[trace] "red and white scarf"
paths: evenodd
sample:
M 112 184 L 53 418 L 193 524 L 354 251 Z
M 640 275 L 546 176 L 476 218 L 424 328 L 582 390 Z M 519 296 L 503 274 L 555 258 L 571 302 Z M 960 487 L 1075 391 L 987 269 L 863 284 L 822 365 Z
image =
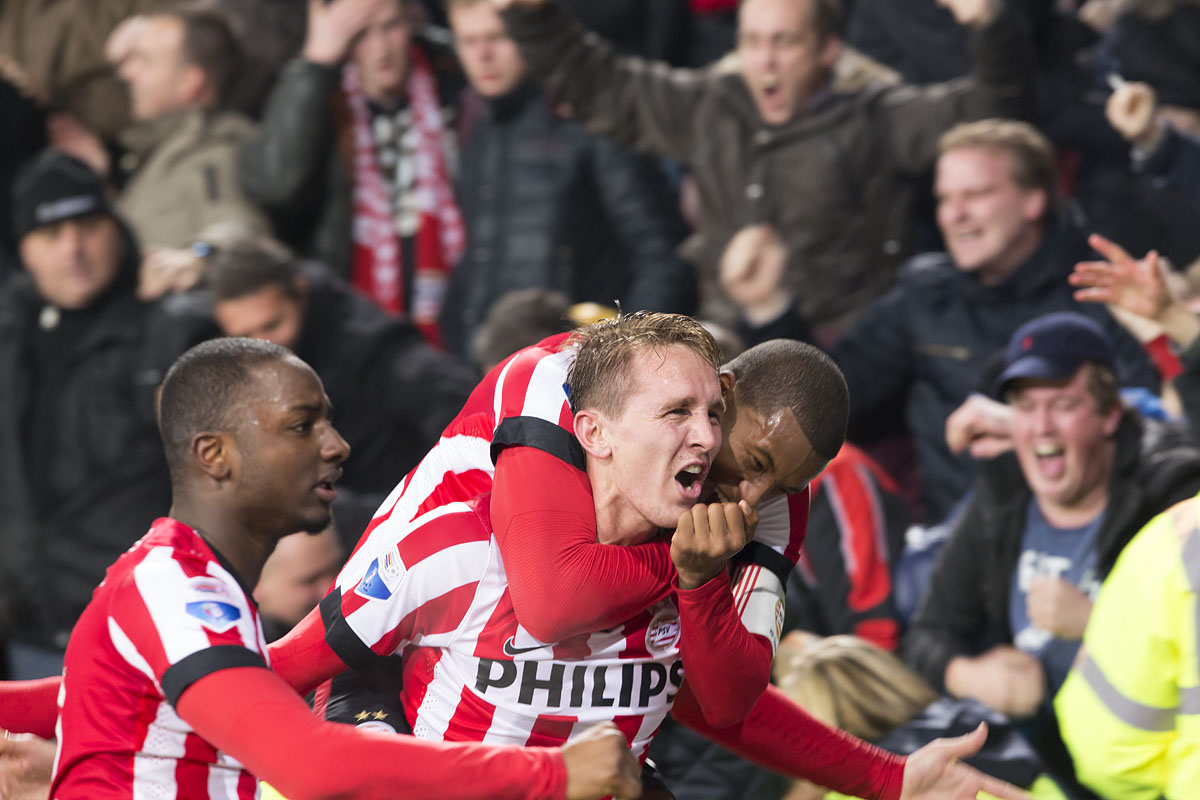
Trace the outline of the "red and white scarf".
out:
M 342 82 L 352 116 L 354 153 L 353 158 L 354 198 L 352 283 L 390 313 L 407 313 L 431 343 L 441 346 L 437 323 L 449 277 L 463 250 L 465 237 L 464 224 L 455 200 L 443 146 L 444 124 L 437 97 L 433 72 L 424 54 L 414 46 L 410 51 L 410 67 L 406 90 L 416 134 L 414 201 L 419 214 L 411 298 L 405 298 L 403 253 L 389 196 L 378 161 L 367 103 L 354 65 L 344 66 Z

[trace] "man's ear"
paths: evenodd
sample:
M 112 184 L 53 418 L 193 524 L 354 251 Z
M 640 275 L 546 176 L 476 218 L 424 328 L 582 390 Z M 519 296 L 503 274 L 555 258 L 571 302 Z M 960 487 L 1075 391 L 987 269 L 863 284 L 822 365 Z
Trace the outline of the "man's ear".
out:
M 731 371 L 720 371 L 718 375 L 722 399 L 725 407 L 725 412 L 728 413 L 735 408 L 736 392 L 736 377 Z
M 599 412 L 588 410 L 581 410 L 574 415 L 574 431 L 577 439 L 587 454 L 600 459 L 608 458 L 611 454 L 611 447 L 605 434 L 605 419 Z
M 1102 428 L 1106 436 L 1110 437 L 1114 437 L 1119 426 L 1124 413 L 1122 404 L 1119 402 L 1105 414 Z
M 232 439 L 229 435 L 210 431 L 206 431 L 195 434 L 191 441 L 191 454 L 194 462 L 203 473 L 218 482 L 225 481 L 231 476 L 237 455 Z

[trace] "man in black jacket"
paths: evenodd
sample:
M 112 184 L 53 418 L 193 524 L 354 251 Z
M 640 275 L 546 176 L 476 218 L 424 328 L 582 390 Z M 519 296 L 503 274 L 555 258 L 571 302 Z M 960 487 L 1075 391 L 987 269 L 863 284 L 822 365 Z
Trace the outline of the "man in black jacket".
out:
M 351 446 L 351 455 L 344 465 L 334 509 L 334 522 L 349 552 L 374 512 L 401 477 L 419 462 L 466 400 L 477 380 L 472 370 L 428 345 L 414 326 L 404 318 L 389 315 L 317 264 L 298 264 L 286 250 L 266 237 L 245 239 L 215 249 L 206 271 L 212 314 L 223 334 L 268 340 L 291 349 L 318 372 L 337 414 L 339 430 Z
M 983 465 L 970 502 L 956 524 L 940 556 L 903 644 L 906 661 L 933 686 L 959 697 L 973 697 L 1014 718 L 1028 718 L 1027 731 L 1052 775 L 1076 796 L 1090 796 L 1073 785 L 1073 770 L 1058 735 L 1051 703 L 1074 658 L 1097 590 L 1128 540 L 1155 515 L 1200 490 L 1200 450 L 1159 423 L 1143 419 L 1120 403 L 1111 341 L 1098 323 L 1075 312 L 1057 312 L 1036 319 L 1014 332 L 996 388 L 1011 409 L 1009 428 L 1014 450 Z
M 169 320 L 156 305 L 139 303 L 134 294 L 140 252 L 126 224 L 112 210 L 99 177 L 80 161 L 47 149 L 20 173 L 13 188 L 14 226 L 22 269 L 0 288 L 0 446 L 0 605 L 7 604 L 10 641 L 7 654 L 12 678 L 42 677 L 59 672 L 69 633 L 109 564 L 132 544 L 131 531 L 140 531 L 169 509 L 170 489 L 154 414 L 154 390 L 172 359 L 197 340 L 189 327 Z
M 612 305 L 619 301 L 624 311 L 649 310 L 691 314 L 696 304 L 696 278 L 692 268 L 673 253 L 687 233 L 659 163 L 588 133 L 578 124 L 560 116 L 526 74 L 526 66 L 497 13 L 486 0 L 453 0 L 447 5 L 461 63 L 483 107 L 464 136 L 457 192 L 467 231 L 467 248 L 455 271 L 442 317 L 442 330 L 449 347 L 467 358 L 473 333 L 499 295 L 505 291 L 536 287 L 563 292 L 571 302 L 592 301 Z
M 969 487 L 976 468 L 969 458 L 950 453 L 943 434 L 946 417 L 977 387 L 986 360 L 1004 347 L 1013 331 L 1031 318 L 1054 311 L 1077 309 L 1099 321 L 1113 338 L 1122 385 L 1157 386 L 1157 376 L 1138 343 L 1100 306 L 1083 306 L 1074 300 L 1066 278 L 1075 263 L 1087 257 L 1086 241 L 1064 213 L 1056 213 L 1056 176 L 1053 150 L 1048 141 L 1028 124 L 1011 121 L 989 120 L 954 127 L 942 139 L 936 177 L 937 218 L 948 251 L 917 256 L 903 266 L 897 286 L 873 304 L 832 352 L 848 381 L 852 402 L 849 438 L 860 443 L 878 431 L 878 419 L 903 406 L 907 428 L 914 438 L 926 523 L 941 522 Z

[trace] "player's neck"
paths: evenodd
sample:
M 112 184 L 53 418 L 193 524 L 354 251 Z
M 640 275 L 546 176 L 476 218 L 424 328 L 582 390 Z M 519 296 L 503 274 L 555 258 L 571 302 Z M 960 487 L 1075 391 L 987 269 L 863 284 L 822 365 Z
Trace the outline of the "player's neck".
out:
M 602 480 L 598 481 L 593 480 L 593 491 L 597 528 L 597 539 L 601 544 L 624 545 L 640 544 L 650 538 L 658 528 L 648 521 L 630 504 L 618 490 L 616 486 Z
M 262 536 L 260 532 L 248 529 L 244 521 L 222 514 L 219 510 L 205 505 L 177 501 L 171 507 L 169 514 L 172 518 L 192 528 L 233 567 L 242 583 L 247 586 L 256 586 L 266 560 L 274 548 L 275 540 Z

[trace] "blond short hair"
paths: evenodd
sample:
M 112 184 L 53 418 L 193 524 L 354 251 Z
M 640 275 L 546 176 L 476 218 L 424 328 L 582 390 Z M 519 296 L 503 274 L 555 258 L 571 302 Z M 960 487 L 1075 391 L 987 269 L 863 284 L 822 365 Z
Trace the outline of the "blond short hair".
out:
M 714 338 L 698 321 L 684 315 L 639 311 L 596 323 L 574 331 L 570 341 L 578 350 L 568 375 L 572 410 L 590 409 L 614 416 L 620 414 L 631 388 L 633 377 L 628 368 L 633 356 L 643 352 L 661 352 L 673 345 L 682 345 L 694 351 L 717 372 L 721 361 L 720 350 Z
M 776 681 L 780 689 L 818 720 L 868 741 L 877 739 L 913 719 L 926 707 L 938 699 L 937 693 L 892 654 L 858 637 L 847 635 L 799 638 L 789 634 L 779 646 L 773 668 Z
M 1015 120 L 993 118 L 957 125 L 944 133 L 939 142 L 939 155 L 955 150 L 976 147 L 989 148 L 1009 153 L 1011 157 L 1011 177 L 1015 184 L 1026 191 L 1041 190 L 1046 194 L 1048 212 L 1057 206 L 1060 197 L 1055 150 L 1049 140 L 1029 124 Z

